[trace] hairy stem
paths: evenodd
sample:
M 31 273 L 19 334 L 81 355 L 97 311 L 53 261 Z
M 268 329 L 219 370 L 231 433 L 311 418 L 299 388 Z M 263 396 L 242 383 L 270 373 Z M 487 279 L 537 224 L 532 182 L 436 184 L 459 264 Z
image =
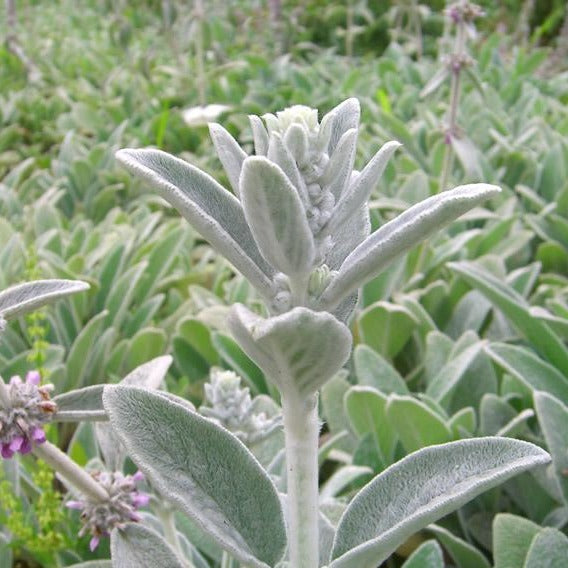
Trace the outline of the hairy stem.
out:
M 452 138 L 456 134 L 457 127 L 457 116 L 459 104 L 461 81 L 461 74 L 462 68 L 460 63 L 454 67 L 455 62 L 464 54 L 465 42 L 465 30 L 464 23 L 460 22 L 457 26 L 457 32 L 452 59 L 452 75 L 450 95 L 450 101 L 446 129 L 446 143 L 439 189 L 441 191 L 445 191 L 448 180 L 452 168 L 454 153 L 453 155 Z
M 319 564 L 318 494 L 318 467 L 317 452 L 319 429 L 317 401 L 317 395 L 313 395 L 307 400 L 282 392 L 282 405 L 286 447 L 288 514 L 290 564 L 295 568 L 318 568 Z
M 197 84 L 199 100 L 200 105 L 204 106 L 206 103 L 206 82 L 204 56 L 204 20 L 205 14 L 204 9 L 203 0 L 195 0 L 195 4 L 194 8 L 197 27 L 196 43 L 195 47 L 196 51 L 195 55 L 196 59 L 197 75 Z
M 195 566 L 190 559 L 185 557 L 178 537 L 173 510 L 169 506 L 165 506 L 160 503 L 159 505 L 154 507 L 154 511 L 161 522 L 164 533 L 164 537 L 166 541 L 174 550 L 180 561 L 182 561 L 186 568 L 195 568 Z
M 56 446 L 47 441 L 42 444 L 34 447 L 33 452 L 37 457 L 45 462 L 64 478 L 67 482 L 78 490 L 90 500 L 94 502 L 103 502 L 108 500 L 109 496 L 105 489 L 86 472 L 83 468 L 78 465 Z

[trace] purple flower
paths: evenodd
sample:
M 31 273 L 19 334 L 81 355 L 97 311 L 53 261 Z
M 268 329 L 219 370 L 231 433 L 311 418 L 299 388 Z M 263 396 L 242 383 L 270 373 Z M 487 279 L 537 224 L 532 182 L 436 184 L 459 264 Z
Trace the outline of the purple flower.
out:
M 100 543 L 100 538 L 109 536 L 113 528 L 124 528 L 128 522 L 139 522 L 142 518 L 136 511 L 141 507 L 147 506 L 150 499 L 149 495 L 139 491 L 136 484 L 144 479 L 143 474 L 139 471 L 132 475 L 124 475 L 120 472 L 97 471 L 91 473 L 92 477 L 104 488 L 108 495 L 108 499 L 102 502 L 93 502 L 87 499 L 83 500 L 70 500 L 65 504 L 68 508 L 82 511 L 81 518 L 83 525 L 79 533 L 80 537 L 90 533 L 92 537 L 89 544 L 90 550 L 94 551 Z
M 22 381 L 20 376 L 12 376 L 7 386 L 1 383 L 2 395 L 0 402 L 0 455 L 6 459 L 11 458 L 15 453 L 26 454 L 32 450 L 34 444 L 40 444 L 46 441 L 46 437 L 43 428 L 45 424 L 51 420 L 57 408 L 55 403 L 50 400 L 50 393 L 53 388 L 51 384 L 40 385 L 41 377 L 39 371 L 29 371 L 26 376 L 26 380 Z

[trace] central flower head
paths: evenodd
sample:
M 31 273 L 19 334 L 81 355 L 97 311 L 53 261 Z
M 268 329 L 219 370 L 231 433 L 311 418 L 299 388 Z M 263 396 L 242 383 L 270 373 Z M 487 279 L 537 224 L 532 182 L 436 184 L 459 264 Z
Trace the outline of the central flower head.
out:
M 308 132 L 316 134 L 319 129 L 318 114 L 318 110 L 304 105 L 295 105 L 281 111 L 277 112 L 276 115 L 269 113 L 262 116 L 270 133 L 276 132 L 284 135 L 287 131 L 292 124 L 297 124 L 305 128 Z
M 71 500 L 66 503 L 67 508 L 81 510 L 81 519 L 83 526 L 79 533 L 80 538 L 89 532 L 92 536 L 90 546 L 91 552 L 97 548 L 101 537 L 109 535 L 114 527 L 123 528 L 129 522 L 138 522 L 142 519 L 137 512 L 138 508 L 147 506 L 150 499 L 148 495 L 139 491 L 136 484 L 145 478 L 140 471 L 132 475 L 124 475 L 120 472 L 97 471 L 90 474 L 105 489 L 108 495 L 108 500 L 101 502 L 93 502 L 87 499 L 83 500 Z
M 1 384 L 5 399 L 0 407 L 0 453 L 5 460 L 10 458 L 17 452 L 25 454 L 30 452 L 34 443 L 39 444 L 45 442 L 46 438 L 43 427 L 47 422 L 51 421 L 57 407 L 55 403 L 50 400 L 50 392 L 53 388 L 52 384 L 40 385 L 41 378 L 38 371 L 29 371 L 24 382 L 19 376 L 13 376 L 10 380 L 8 385 Z

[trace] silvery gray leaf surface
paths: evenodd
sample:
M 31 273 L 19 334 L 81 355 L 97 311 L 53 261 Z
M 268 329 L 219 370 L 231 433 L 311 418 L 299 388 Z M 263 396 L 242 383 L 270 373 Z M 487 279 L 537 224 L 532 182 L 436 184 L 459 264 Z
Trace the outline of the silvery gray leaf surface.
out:
M 89 289 L 89 284 L 82 281 L 51 279 L 53 280 L 39 280 L 25 283 L 13 286 L 0 292 L 0 316 L 6 319 L 19 316 L 39 308 L 57 299 L 79 292 L 84 291 Z
M 268 151 L 269 139 L 268 133 L 260 117 L 253 115 L 249 115 L 249 120 L 253 134 L 253 138 L 255 151 L 256 156 L 266 156 Z
M 299 170 L 296 159 L 292 155 L 288 148 L 284 143 L 281 136 L 277 133 L 273 133 L 270 138 L 268 153 L 267 158 L 279 166 L 290 181 L 294 187 L 304 207 L 309 207 L 309 198 L 306 185 Z M 303 132 L 300 128 L 294 129 L 294 125 L 288 130 L 293 129 L 293 131 L 300 130 Z
M 85 413 L 81 420 L 87 420 L 90 412 L 93 420 L 98 420 L 101 413 L 106 417 L 102 401 L 102 396 L 104 385 L 92 385 L 87 387 L 76 389 L 60 394 L 53 398 L 58 407 L 58 411 L 55 415 L 55 420 L 71 421 L 72 413 Z M 138 386 L 153 389 L 158 389 L 165 379 L 167 371 L 173 360 L 170 355 L 158 357 L 139 366 L 130 372 L 120 383 L 124 385 Z
M 471 184 L 458 187 L 431 197 L 415 205 L 375 231 L 349 255 L 341 266 L 337 275 L 320 297 L 320 309 L 332 310 L 345 297 L 356 290 L 367 281 L 381 272 L 390 262 L 422 241 L 439 229 L 453 221 L 472 208 L 499 193 L 501 188 L 486 184 Z
M 301 200 L 296 190 L 279 166 L 262 157 L 250 157 L 244 162 L 240 182 L 240 194 L 246 218 L 258 246 L 265 259 L 281 272 L 293 276 L 307 274 L 313 266 L 315 254 L 314 239 L 307 220 Z
M 326 257 L 326 263 L 331 270 L 339 270 L 344 261 L 351 252 L 357 248 L 369 235 L 371 230 L 371 226 L 368 206 L 365 202 L 350 218 L 336 229 L 333 235 L 334 244 Z
M 306 165 L 309 160 L 309 144 L 305 130 L 298 124 L 293 124 L 288 129 L 285 134 L 284 142 L 291 155 L 300 167 Z
M 346 187 L 349 182 L 354 163 L 356 149 L 358 130 L 355 128 L 351 128 L 344 133 L 331 156 L 321 179 L 321 184 L 333 194 L 337 202 L 340 198 Z
M 330 121 L 331 127 L 331 131 L 328 149 L 330 155 L 334 152 L 336 147 L 344 133 L 353 128 L 357 129 L 359 125 L 360 115 L 360 106 L 359 101 L 355 98 L 349 98 L 338 105 L 334 108 L 322 119 L 321 123 L 324 124 Z
M 137 387 L 154 390 L 158 389 L 164 385 L 166 374 L 173 360 L 174 359 L 169 355 L 159 357 L 155 358 L 137 367 L 119 382 L 121 385 Z M 122 471 L 126 454 L 124 446 L 121 443 L 114 430 L 109 422 L 101 423 L 95 424 L 95 435 L 104 461 L 108 469 L 118 471 Z
M 366 207 L 372 191 L 381 177 L 390 159 L 394 153 L 402 145 L 396 141 L 391 141 L 383 145 L 380 149 L 350 184 L 346 192 L 342 194 L 340 199 L 329 222 L 331 233 L 337 227 L 341 225 L 348 219 L 362 206 Z
M 173 550 L 165 540 L 156 532 L 142 525 L 135 523 L 130 523 L 123 529 L 114 528 L 111 534 L 111 548 L 112 564 L 114 568 L 138 567 L 167 568 L 187 568 L 185 564 L 178 558 Z
M 209 127 L 210 135 L 220 160 L 226 173 L 234 193 L 239 197 L 239 181 L 242 164 L 247 155 L 242 149 L 237 142 L 225 128 L 218 124 L 210 122 Z
M 330 568 L 374 568 L 386 559 L 410 536 L 424 527 L 458 508 L 483 492 L 522 472 L 550 462 L 550 456 L 538 446 L 523 441 L 497 437 L 488 437 L 460 441 L 424 448 L 404 458 L 381 473 L 360 491 L 346 509 L 337 528 Z
M 132 459 L 160 494 L 164 495 L 175 507 L 190 517 L 223 548 L 244 564 L 256 568 L 265 568 L 276 565 L 283 556 L 286 546 L 286 533 L 283 514 L 276 488 L 267 473 L 243 444 L 224 428 L 160 394 L 144 389 L 117 385 L 105 387 L 103 401 L 113 427 Z
M 248 310 L 245 306 L 238 304 L 232 307 L 228 320 L 228 325 L 235 339 L 247 354 L 278 387 L 281 391 L 298 393 L 303 397 L 307 397 L 315 392 L 343 366 L 349 355 L 352 341 L 350 330 L 329 313 L 317 312 L 299 306 L 282 315 L 265 319 Z
M 260 253 L 245 219 L 244 213 L 238 199 L 220 185 L 210 176 L 184 161 L 161 151 L 148 149 L 144 150 L 124 149 L 117 152 L 116 157 L 129 171 L 143 180 L 174 206 L 202 236 L 206 238 L 215 249 L 229 260 L 264 295 L 270 294 L 270 280 L 273 270 Z

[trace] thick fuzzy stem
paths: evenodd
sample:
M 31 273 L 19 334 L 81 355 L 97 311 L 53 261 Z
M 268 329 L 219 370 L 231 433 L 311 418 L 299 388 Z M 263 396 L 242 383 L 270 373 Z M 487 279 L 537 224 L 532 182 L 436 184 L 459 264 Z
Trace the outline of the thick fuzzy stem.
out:
M 312 395 L 308 400 L 282 393 L 282 403 L 286 448 L 287 478 L 287 502 L 288 512 L 290 564 L 295 568 L 319 568 L 318 493 L 318 443 L 319 427 L 317 401 L 317 395 Z
M 45 462 L 64 478 L 67 482 L 78 490 L 85 496 L 94 502 L 104 502 L 108 500 L 109 496 L 105 489 L 82 468 L 78 465 L 54 445 L 49 442 L 44 442 L 43 444 L 34 446 L 33 452 L 37 457 Z

